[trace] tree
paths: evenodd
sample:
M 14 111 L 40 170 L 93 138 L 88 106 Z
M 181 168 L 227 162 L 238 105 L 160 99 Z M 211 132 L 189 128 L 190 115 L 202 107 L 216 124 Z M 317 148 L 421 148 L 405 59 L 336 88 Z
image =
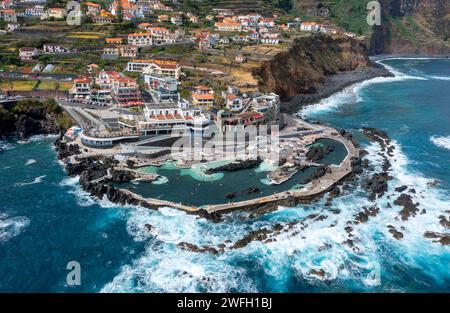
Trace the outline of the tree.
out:
M 116 11 L 117 21 L 120 23 L 124 22 L 123 21 L 123 9 L 122 2 L 119 0 L 118 2 L 117 13 Z

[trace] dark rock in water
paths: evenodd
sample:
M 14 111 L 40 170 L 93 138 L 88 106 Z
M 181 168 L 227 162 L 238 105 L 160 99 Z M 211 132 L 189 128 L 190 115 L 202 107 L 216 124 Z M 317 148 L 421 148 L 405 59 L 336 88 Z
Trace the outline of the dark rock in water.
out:
M 244 189 L 239 192 L 242 195 L 247 195 L 251 194 L 260 193 L 260 189 L 256 187 L 249 187 L 251 188 Z
M 111 169 L 110 171 L 110 175 L 111 175 L 109 180 L 113 182 L 120 183 L 130 182 L 131 180 L 135 179 L 135 175 L 134 173 L 130 171 L 122 170 Z
M 242 248 L 246 246 L 251 242 L 256 240 L 258 241 L 262 241 L 267 239 L 269 235 L 273 233 L 273 230 L 265 228 L 262 229 L 253 231 L 252 231 L 247 235 L 236 242 L 235 243 L 231 248 L 233 249 L 237 249 Z
M 413 194 L 416 194 L 416 190 L 414 188 L 410 188 L 412 189 L 409 189 L 409 192 Z
M 347 239 L 347 240 L 342 243 L 346 245 L 348 245 L 346 246 L 353 247 L 354 245 L 354 241 L 350 239 Z
M 155 227 L 150 224 L 146 224 L 144 225 L 148 232 L 152 232 L 154 228 Z
M 363 128 L 363 131 L 366 136 L 369 140 L 377 142 L 380 144 L 382 151 L 386 151 L 386 146 L 390 143 L 390 139 L 386 132 L 384 131 L 373 128 Z
M 439 243 L 444 246 L 450 245 L 450 234 L 445 233 L 441 233 L 430 231 L 428 231 L 424 233 L 425 238 L 434 239 L 439 239 L 437 240 L 433 240 L 433 242 L 438 243 Z
M 310 174 L 298 183 L 303 184 L 307 184 L 314 180 L 318 179 L 326 174 L 327 172 L 328 167 L 326 166 L 319 166 L 321 167 L 317 167 L 315 171 Z
M 399 212 L 401 217 L 404 221 L 409 219 L 409 217 L 414 216 L 416 215 L 419 210 L 418 208 L 419 204 L 420 203 L 413 203 L 411 196 L 406 194 L 401 194 L 394 202 L 394 204 L 401 206 L 403 206 L 403 209 Z
M 389 230 L 389 231 L 395 239 L 399 240 L 403 239 L 404 235 L 399 231 L 397 231 L 395 227 L 393 225 L 389 225 L 387 226 Z
M 306 154 L 306 158 L 310 161 L 313 162 L 317 162 L 323 159 L 326 155 L 334 150 L 334 148 L 332 145 L 328 145 L 324 147 L 318 146 L 311 146 Z
M 181 242 L 177 244 L 177 247 L 181 249 L 190 251 L 195 252 L 203 253 L 207 252 L 212 254 L 215 255 L 219 253 L 219 252 L 216 248 L 208 246 L 204 246 L 200 247 L 194 244 L 185 242 Z
M 450 228 L 450 218 L 446 218 L 445 216 L 441 215 L 440 217 L 439 215 L 440 224 L 446 228 Z
M 406 190 L 408 187 L 404 185 L 405 186 L 401 186 L 396 188 L 395 189 L 396 192 L 400 192 L 400 193 Z
M 251 187 L 242 190 L 238 192 L 231 192 L 226 194 L 225 197 L 227 199 L 233 199 L 238 196 L 243 195 L 248 195 L 253 194 L 260 193 L 260 189 L 256 187 Z
M 130 168 L 133 168 L 135 164 L 135 161 L 129 159 L 126 161 L 126 165 Z
M 238 195 L 234 192 L 229 192 L 231 193 L 227 193 L 225 196 L 226 199 L 233 199 Z
M 232 163 L 221 166 L 214 168 L 208 169 L 204 172 L 209 175 L 216 173 L 223 172 L 231 172 L 238 171 L 240 170 L 253 168 L 260 165 L 263 161 L 259 158 L 257 159 L 252 159 L 246 160 L 236 163 Z
M 334 198 L 340 195 L 341 191 L 340 191 L 339 187 L 334 187 L 330 192 L 329 194 L 330 198 Z
M 270 228 L 264 228 L 249 232 L 247 235 L 235 242 L 231 249 L 238 249 L 242 248 L 246 246 L 253 241 L 271 242 L 275 240 L 268 236 L 280 234 L 282 231 L 286 231 L 290 229 L 295 225 L 299 223 L 293 222 L 286 225 L 277 224 Z
M 215 223 L 218 223 L 222 221 L 222 217 L 219 213 L 215 212 L 210 213 L 204 209 L 200 209 L 198 212 L 198 216 L 201 218 L 205 218 Z
M 318 250 L 319 251 L 323 251 L 328 250 L 333 247 L 332 246 L 332 245 L 328 243 L 324 243 L 324 245 L 319 247 Z
M 310 275 L 314 275 L 319 277 L 321 278 L 325 278 L 326 273 L 325 272 L 323 269 L 317 269 L 319 270 L 313 269 L 309 271 Z
M 367 208 L 363 208 L 363 210 L 359 212 L 359 213 L 355 215 L 355 222 L 356 224 L 360 223 L 364 223 L 368 221 L 369 217 L 373 217 L 377 215 L 378 214 L 380 210 L 378 207 L 374 206 L 373 207 Z
M 374 200 L 376 197 L 380 197 L 383 196 L 388 189 L 388 182 L 393 178 L 386 173 L 375 173 L 371 178 L 367 180 L 363 186 L 371 192 L 370 199 Z
M 354 229 L 350 226 L 346 226 L 344 229 L 347 233 L 351 233 L 353 230 Z

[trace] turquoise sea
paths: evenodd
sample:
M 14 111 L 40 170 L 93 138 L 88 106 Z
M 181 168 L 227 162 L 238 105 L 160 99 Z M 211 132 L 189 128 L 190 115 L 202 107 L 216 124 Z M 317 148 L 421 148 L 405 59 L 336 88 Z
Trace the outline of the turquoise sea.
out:
M 331 207 L 325 206 L 325 199 L 309 205 L 281 209 L 253 218 L 246 213 L 234 213 L 218 224 L 169 208 L 156 211 L 133 207 L 122 207 L 92 198 L 80 189 L 76 178 L 67 178 L 51 146 L 53 138 L 34 137 L 30 142 L 5 141 L 0 143 L 5 150 L 0 153 L 0 292 L 226 292 L 230 291 L 271 292 L 450 292 L 450 246 L 443 246 L 423 237 L 425 231 L 450 232 L 438 222 L 440 216 L 450 217 L 450 59 L 392 59 L 381 61 L 396 75 L 392 78 L 378 78 L 353 86 L 300 112 L 306 118 L 351 130 L 369 153 L 368 158 L 377 168 L 382 162 L 377 145 L 364 139 L 360 131 L 362 127 L 373 127 L 385 130 L 394 141 L 396 149 L 391 159 L 394 180 L 390 182 L 389 190 L 383 198 L 371 202 L 357 184 L 335 199 Z M 304 220 L 291 229 L 276 236 L 275 241 L 267 243 L 255 241 L 242 248 L 216 255 L 186 251 L 176 247 L 181 242 L 214 246 L 230 241 L 235 242 L 254 230 Z M 397 197 L 393 190 L 402 184 L 415 189 L 414 199 L 423 213 L 403 222 L 399 216 L 400 207 L 387 205 Z M 342 243 L 349 239 L 345 227 L 363 207 L 380 207 L 380 213 L 363 224 L 353 225 L 353 248 Z M 81 264 L 81 286 L 66 285 L 66 264 L 75 260 Z M 402 240 L 394 239 L 389 232 L 388 224 L 405 234 Z M 313 213 L 326 216 L 320 219 L 303 219 Z M 314 271 L 323 271 L 324 277 L 315 276 Z M 428 184 L 433 180 L 439 183 L 435 186 Z

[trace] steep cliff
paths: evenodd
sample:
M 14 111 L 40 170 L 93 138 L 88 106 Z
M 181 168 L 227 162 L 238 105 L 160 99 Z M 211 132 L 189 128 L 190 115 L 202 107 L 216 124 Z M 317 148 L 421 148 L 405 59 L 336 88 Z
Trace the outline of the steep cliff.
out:
M 449 41 L 450 31 L 450 0 L 379 0 L 382 8 L 382 24 L 373 28 L 366 23 L 367 13 L 366 5 L 370 1 L 356 0 L 292 0 L 294 8 L 302 13 L 315 12 L 318 16 L 317 12 L 325 12 L 324 7 L 329 11 L 328 17 L 347 30 L 366 36 L 370 45 L 370 54 L 377 54 L 391 53 L 396 54 L 450 54 L 450 45 Z
M 340 72 L 351 71 L 366 68 L 370 65 L 366 43 L 362 41 L 354 39 L 349 40 L 344 38 L 336 39 L 323 35 L 316 35 L 314 36 L 297 39 L 290 50 L 278 54 L 270 61 L 264 62 L 259 69 L 253 73 L 259 78 L 261 90 L 269 90 L 280 94 L 283 100 L 288 99 L 299 93 L 312 94 L 317 92 L 317 88 L 322 84 L 327 76 Z
M 370 54 L 390 53 L 409 54 L 446 54 L 450 53 L 450 44 L 449 40 L 450 32 L 450 1 L 446 0 L 381 0 L 382 14 L 382 25 L 374 27 L 370 43 Z

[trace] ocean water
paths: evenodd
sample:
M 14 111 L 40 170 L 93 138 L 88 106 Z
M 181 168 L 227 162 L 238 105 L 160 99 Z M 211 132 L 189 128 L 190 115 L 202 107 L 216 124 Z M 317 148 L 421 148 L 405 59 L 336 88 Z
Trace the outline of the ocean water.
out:
M 220 225 L 170 208 L 163 208 L 157 211 L 134 207 L 120 207 L 105 200 L 96 200 L 80 190 L 76 178 L 67 178 L 51 146 L 52 138 L 36 138 L 27 143 L 1 142 L 0 165 L 0 291 L 7 292 L 221 292 L 235 291 L 296 292 L 448 292 L 450 285 L 450 248 L 423 237 L 425 231 L 449 232 L 439 222 L 439 215 L 449 216 L 450 204 L 450 59 L 393 59 L 381 61 L 397 75 L 392 78 L 378 78 L 353 86 L 300 112 L 304 117 L 351 130 L 369 153 L 367 157 L 378 169 L 382 161 L 377 144 L 366 141 L 360 131 L 362 127 L 374 127 L 385 130 L 393 140 L 396 148 L 391 158 L 393 179 L 385 196 L 375 201 L 368 200 L 366 192 L 356 184 L 333 201 L 332 207 L 325 206 L 325 198 L 315 203 L 291 208 L 282 208 L 264 215 L 252 216 L 244 212 L 230 214 Z M 274 241 L 266 243 L 255 241 L 240 249 L 228 249 L 217 255 L 187 251 L 176 247 L 181 242 L 211 246 L 230 245 L 254 230 L 298 222 L 287 231 L 274 236 Z M 400 206 L 390 205 L 397 195 L 393 188 L 406 184 L 417 192 L 412 196 L 422 212 L 406 221 L 399 219 Z M 380 207 L 380 213 L 363 224 L 352 225 L 354 247 L 342 243 L 350 238 L 345 229 L 363 207 Z M 67 265 L 72 260 L 81 264 L 81 286 L 66 285 Z M 402 240 L 394 239 L 389 232 L 388 224 L 405 234 Z M 324 216 L 319 219 L 306 218 L 313 213 Z M 324 276 L 316 275 L 313 271 L 321 271 Z M 434 186 L 428 184 L 435 180 L 439 183 Z

